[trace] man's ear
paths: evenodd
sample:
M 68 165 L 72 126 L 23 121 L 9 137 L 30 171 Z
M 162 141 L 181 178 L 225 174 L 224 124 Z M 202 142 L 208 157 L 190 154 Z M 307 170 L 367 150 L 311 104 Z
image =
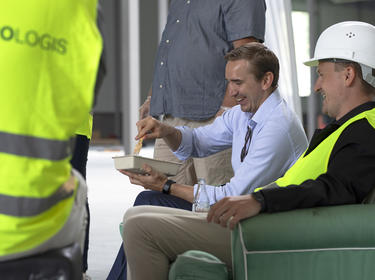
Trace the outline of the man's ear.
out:
M 345 81 L 344 80 L 345 86 L 349 87 L 352 86 L 355 80 L 356 76 L 360 75 L 357 73 L 354 67 L 350 65 L 346 67 L 345 67 L 344 71 L 344 75 Z
M 268 90 L 271 86 L 273 82 L 274 78 L 274 74 L 271 72 L 266 72 L 263 77 L 262 82 L 262 89 L 264 90 Z

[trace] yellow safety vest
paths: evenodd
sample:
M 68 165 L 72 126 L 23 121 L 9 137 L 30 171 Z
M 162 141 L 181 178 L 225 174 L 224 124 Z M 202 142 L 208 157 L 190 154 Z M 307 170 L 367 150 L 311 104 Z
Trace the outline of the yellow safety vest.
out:
M 280 178 L 275 182 L 277 186 L 282 187 L 290 185 L 298 185 L 309 179 L 313 180 L 322 174 L 326 173 L 327 171 L 329 160 L 332 150 L 339 137 L 346 127 L 347 127 L 354 122 L 361 119 L 366 118 L 370 124 L 375 130 L 375 109 L 365 111 L 355 116 L 347 121 L 343 124 L 335 131 L 325 139 L 312 151 L 308 155 L 304 156 L 306 152 L 302 155 L 290 169 L 286 172 L 284 176 Z M 256 189 L 258 190 L 262 188 Z
M 80 125 L 76 131 L 76 134 L 80 135 L 84 135 L 85 136 L 89 139 L 91 139 L 92 135 L 93 121 L 93 116 L 91 113 L 87 116 L 89 117 Z
M 91 108 L 97 71 L 102 45 L 101 38 L 96 25 L 96 14 L 97 0 L 66 0 L 62 1 L 40 0 L 10 0 L 1 2 L 0 15 L 0 173 L 0 256 L 7 255 L 32 249 L 50 238 L 60 230 L 68 218 L 73 204 L 77 182 L 73 179 L 69 162 L 72 150 L 72 141 L 79 126 L 86 120 Z M 72 182 L 73 189 L 67 190 L 68 182 Z

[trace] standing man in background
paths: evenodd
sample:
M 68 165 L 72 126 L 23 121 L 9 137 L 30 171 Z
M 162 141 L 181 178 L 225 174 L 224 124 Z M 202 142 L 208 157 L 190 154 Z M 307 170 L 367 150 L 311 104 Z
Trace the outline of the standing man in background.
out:
M 234 48 L 250 42 L 263 42 L 265 33 L 265 19 L 266 5 L 264 0 L 208 0 L 204 1 L 190 0 L 171 0 L 167 22 L 158 49 L 154 67 L 154 78 L 146 100 L 140 109 L 140 120 L 150 115 L 159 118 L 165 124 L 172 126 L 186 126 L 194 128 L 209 124 L 227 108 L 237 104 L 226 94 L 225 63 L 224 55 Z M 231 148 L 205 158 L 192 158 L 184 161 L 178 174 L 171 178 L 181 184 L 193 185 L 197 183 L 197 178 L 204 178 L 209 185 L 221 185 L 229 182 L 233 175 L 231 163 Z M 191 210 L 191 204 L 179 198 L 155 191 L 144 191 L 139 194 L 134 205 L 156 205 Z M 126 259 L 121 245 L 118 255 L 107 279 L 126 279 Z M 169 161 L 179 162 L 162 138 L 155 141 L 154 158 Z
M 224 98 L 226 89 L 224 55 L 232 49 L 249 42 L 264 41 L 265 25 L 265 12 L 266 8 L 264 0 L 221 0 L 197 1 L 191 0 L 181 1 L 171 1 L 168 19 L 157 53 L 152 86 L 146 100 L 140 109 L 140 120 L 149 115 L 160 118 L 165 124 L 176 126 L 200 127 L 210 123 L 227 108 L 236 105 L 229 97 Z M 192 185 L 197 183 L 197 178 L 205 178 L 207 183 L 213 185 L 219 185 L 227 182 L 233 175 L 230 159 L 232 154 L 230 149 L 219 154 L 203 159 L 191 159 L 184 162 L 179 172 L 173 179 L 183 184 Z M 155 145 L 154 158 L 172 161 L 178 161 L 162 139 L 157 139 Z M 217 172 L 219 166 L 224 167 L 225 171 Z

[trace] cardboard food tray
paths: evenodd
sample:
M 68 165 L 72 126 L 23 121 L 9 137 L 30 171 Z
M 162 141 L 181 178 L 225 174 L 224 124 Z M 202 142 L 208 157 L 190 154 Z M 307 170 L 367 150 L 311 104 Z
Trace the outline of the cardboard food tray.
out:
M 128 155 L 126 156 L 121 156 L 113 157 L 115 166 L 116 169 L 121 170 L 125 170 L 136 173 L 143 174 L 147 174 L 142 170 L 143 164 L 147 164 L 153 168 L 153 169 L 163 173 L 168 176 L 172 176 L 176 175 L 178 171 L 181 164 L 168 161 L 163 161 L 144 157 L 135 155 Z

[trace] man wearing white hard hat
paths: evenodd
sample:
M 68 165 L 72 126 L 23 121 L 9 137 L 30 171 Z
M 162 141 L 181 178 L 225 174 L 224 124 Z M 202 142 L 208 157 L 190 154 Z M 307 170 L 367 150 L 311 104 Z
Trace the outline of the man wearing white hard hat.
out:
M 254 216 L 262 212 L 276 212 L 302 208 L 360 203 L 367 198 L 375 184 L 375 102 L 372 101 L 375 95 L 375 26 L 362 22 L 342 22 L 327 28 L 319 37 L 313 58 L 304 64 L 317 67 L 318 78 L 314 90 L 323 96 L 323 111 L 336 120 L 323 129 L 316 131 L 307 150 L 287 172 L 284 176 L 269 185 L 257 189 L 255 193 L 239 196 L 226 197 L 212 206 L 207 216 L 182 210 L 148 206 L 132 207 L 125 215 L 125 230 L 127 234 L 124 241 L 131 279 L 145 279 L 143 275 L 153 275 L 152 279 L 167 279 L 169 264 L 179 254 L 191 249 L 199 249 L 215 255 L 231 267 L 230 232 L 240 220 Z M 154 260 L 147 263 L 147 272 L 142 268 L 145 260 Z M 189 231 L 189 241 L 180 239 Z

